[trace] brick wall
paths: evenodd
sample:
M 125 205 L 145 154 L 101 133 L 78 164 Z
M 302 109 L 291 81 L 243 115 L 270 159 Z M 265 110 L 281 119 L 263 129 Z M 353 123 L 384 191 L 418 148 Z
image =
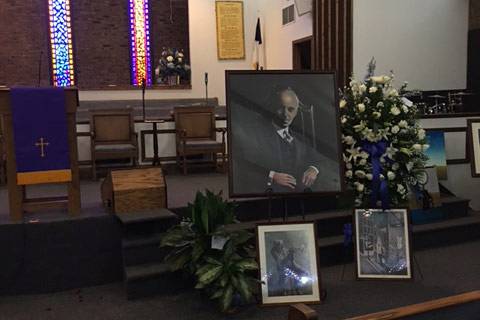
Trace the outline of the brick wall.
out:
M 469 28 L 471 30 L 480 29 L 480 0 L 470 0 L 470 6 L 469 13 L 470 11 Z
M 111 85 L 125 86 L 130 84 L 130 56 L 128 0 L 76 0 L 71 2 L 71 9 L 77 85 L 81 88 L 88 89 L 102 88 Z M 36 85 L 38 81 L 38 67 L 41 54 L 41 85 L 50 85 L 50 60 L 48 30 L 48 15 L 47 0 L 0 0 L 0 85 Z M 153 69 L 157 65 L 158 57 L 163 46 L 182 48 L 188 53 L 188 0 L 173 1 L 173 24 L 170 20 L 170 0 L 150 0 L 150 18 L 152 61 Z
M 150 28 L 156 32 L 152 32 L 151 39 L 151 48 L 152 56 L 156 57 L 152 60 L 152 69 L 155 69 L 158 65 L 158 61 L 163 47 L 168 47 L 180 49 L 184 49 L 187 57 L 189 56 L 189 49 L 188 45 L 189 41 L 188 10 L 188 1 L 172 1 L 172 12 L 170 9 L 170 0 L 162 0 L 160 1 L 150 1 L 151 13 L 150 18 Z
M 41 85 L 48 85 L 50 82 L 50 67 L 49 51 L 47 1 L 31 0 L 20 1 L 16 0 L 0 0 L 0 85 L 25 85 L 34 86 L 38 85 L 39 69 L 40 64 Z M 39 62 L 42 56 L 41 63 Z

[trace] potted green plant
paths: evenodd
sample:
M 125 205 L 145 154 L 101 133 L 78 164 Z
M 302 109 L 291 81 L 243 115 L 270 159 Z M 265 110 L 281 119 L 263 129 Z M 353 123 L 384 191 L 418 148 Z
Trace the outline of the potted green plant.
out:
M 231 228 L 237 221 L 234 214 L 234 204 L 223 200 L 221 193 L 217 194 L 207 190 L 205 194 L 197 192 L 194 203 L 188 205 L 189 215 L 179 224 L 171 228 L 164 236 L 161 241 L 161 247 L 169 247 L 173 250 L 165 258 L 172 271 L 184 270 L 194 277 L 196 283 L 195 288 L 203 290 L 209 298 L 218 302 L 222 311 L 227 312 L 232 310 L 236 297 L 240 297 L 244 303 L 248 303 L 253 297 L 254 291 L 259 287 L 254 271 L 258 269 L 258 265 L 255 259 L 255 251 L 249 240 L 253 239 L 253 232 Z

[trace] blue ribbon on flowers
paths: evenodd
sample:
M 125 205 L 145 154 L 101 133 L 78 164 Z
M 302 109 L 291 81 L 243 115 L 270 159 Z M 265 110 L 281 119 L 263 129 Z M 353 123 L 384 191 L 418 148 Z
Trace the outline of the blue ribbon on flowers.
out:
M 371 201 L 372 207 L 376 207 L 379 198 L 382 204 L 382 209 L 386 210 L 390 208 L 388 190 L 387 177 L 381 181 L 380 176 L 383 168 L 380 160 L 381 156 L 386 152 L 387 148 L 387 143 L 384 139 L 380 141 L 375 143 L 373 142 L 364 141 L 362 145 L 362 149 L 369 154 L 371 160 L 372 170 L 372 186 Z

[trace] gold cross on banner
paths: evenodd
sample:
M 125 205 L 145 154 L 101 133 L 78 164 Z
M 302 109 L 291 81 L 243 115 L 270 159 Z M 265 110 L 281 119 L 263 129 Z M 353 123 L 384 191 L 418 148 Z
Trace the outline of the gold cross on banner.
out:
M 46 156 L 45 151 L 45 147 L 49 145 L 49 143 L 45 141 L 46 140 L 42 137 L 41 137 L 39 142 L 35 143 L 36 148 L 37 147 L 40 147 L 40 155 L 42 158 Z

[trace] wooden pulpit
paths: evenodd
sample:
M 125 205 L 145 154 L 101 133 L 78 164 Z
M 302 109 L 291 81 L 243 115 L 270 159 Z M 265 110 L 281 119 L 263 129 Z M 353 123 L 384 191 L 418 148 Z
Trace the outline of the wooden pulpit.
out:
M 41 198 L 26 198 L 26 186 L 17 183 L 17 168 L 13 130 L 12 110 L 10 92 L 9 88 L 0 89 L 0 114 L 4 120 L 4 137 L 7 156 L 7 177 L 9 200 L 10 217 L 12 221 L 18 221 L 23 219 L 24 212 L 28 212 L 52 209 L 67 208 L 70 215 L 75 215 L 80 213 L 80 192 L 79 177 L 78 158 L 76 136 L 76 112 L 78 104 L 78 91 L 74 88 L 69 88 L 65 89 L 65 108 L 67 117 L 68 139 L 70 163 L 71 177 L 70 181 L 66 182 L 68 195 L 55 197 Z

